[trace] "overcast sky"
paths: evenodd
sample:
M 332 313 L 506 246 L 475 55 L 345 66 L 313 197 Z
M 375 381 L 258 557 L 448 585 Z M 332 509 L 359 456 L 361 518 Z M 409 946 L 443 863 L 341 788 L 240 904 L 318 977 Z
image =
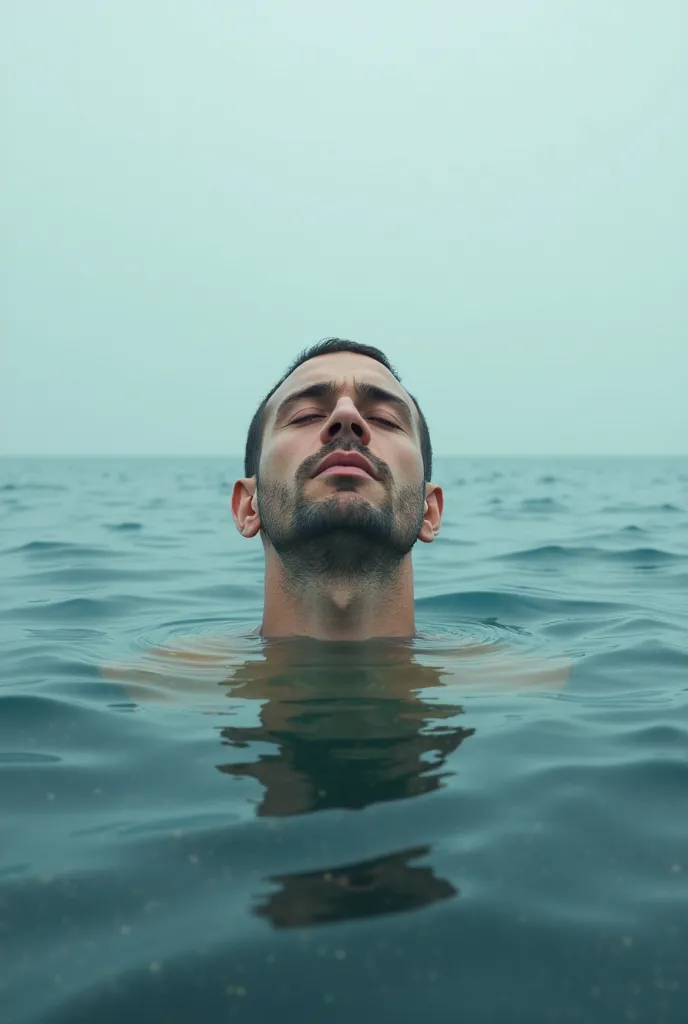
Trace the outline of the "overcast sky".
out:
M 0 454 L 239 454 L 254 407 L 299 350 L 330 334 L 381 346 L 426 411 L 437 454 L 676 453 L 688 451 L 687 99 L 685 0 L 472 0 L 347 0 L 347 4 L 313 0 L 31 0 L 0 0 L 3 158 L 0 164 L 0 212 L 3 227 Z

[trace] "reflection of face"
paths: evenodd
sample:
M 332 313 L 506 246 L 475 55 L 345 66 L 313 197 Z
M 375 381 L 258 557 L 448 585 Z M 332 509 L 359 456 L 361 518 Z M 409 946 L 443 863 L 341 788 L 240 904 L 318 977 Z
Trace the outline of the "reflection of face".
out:
M 309 638 L 291 638 L 287 641 L 269 642 L 263 647 L 263 661 L 249 661 L 236 669 L 231 682 L 243 699 L 260 701 L 259 725 L 232 724 L 221 730 L 222 741 L 239 752 L 229 763 L 218 765 L 220 772 L 257 779 L 265 789 L 256 815 L 281 817 L 333 808 L 361 809 L 373 804 L 417 797 L 442 787 L 445 772 L 441 770 L 447 758 L 475 731 L 454 721 L 463 709 L 456 703 L 425 702 L 422 691 L 441 685 L 441 675 L 436 668 L 416 662 L 413 644 L 381 640 L 356 642 L 316 641 Z M 260 754 L 245 756 L 256 743 Z M 439 721 L 450 720 L 440 728 Z
M 303 927 L 409 911 L 458 896 L 459 892 L 448 880 L 438 877 L 430 866 L 413 863 L 418 859 L 427 857 L 431 850 L 426 845 L 399 851 L 375 859 L 313 872 L 272 877 L 270 881 L 279 885 L 280 889 L 268 896 L 253 912 L 266 918 L 277 928 Z
M 367 357 L 347 352 L 318 357 L 302 365 L 283 383 L 268 404 L 257 492 L 261 523 L 265 537 L 281 557 L 295 569 L 350 574 L 366 570 L 383 572 L 396 566 L 413 548 L 423 521 L 425 486 L 417 416 L 412 400 L 384 366 Z M 323 459 L 338 452 L 357 453 L 369 461 L 371 473 L 341 465 L 318 474 Z
M 265 643 L 262 658 L 238 665 L 229 683 L 241 702 L 260 704 L 252 724 L 229 724 L 220 730 L 221 743 L 232 752 L 216 766 L 220 772 L 238 779 L 258 780 L 263 791 L 255 812 L 258 818 L 286 818 L 335 810 L 359 811 L 417 799 L 440 790 L 456 769 L 447 761 L 476 730 L 461 724 L 463 710 L 458 703 L 440 703 L 435 689 L 443 684 L 440 670 L 416 661 L 413 643 L 383 640 L 344 642 L 292 638 Z M 348 846 L 346 855 L 337 842 L 327 842 L 320 850 L 318 867 L 269 876 L 272 890 L 253 910 L 277 928 L 300 928 L 410 911 L 459 895 L 456 887 L 435 872 L 431 845 L 388 846 L 385 852 L 371 859 L 367 827 L 363 826 L 362 846 Z

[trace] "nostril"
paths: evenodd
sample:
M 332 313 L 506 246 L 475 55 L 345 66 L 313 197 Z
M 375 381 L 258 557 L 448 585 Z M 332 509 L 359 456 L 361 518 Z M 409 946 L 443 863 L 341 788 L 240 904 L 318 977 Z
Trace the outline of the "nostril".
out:
M 364 427 L 359 423 L 355 421 L 348 422 L 336 422 L 329 425 L 328 430 L 328 436 L 333 437 L 346 429 L 346 427 L 358 437 L 361 438 L 364 434 Z

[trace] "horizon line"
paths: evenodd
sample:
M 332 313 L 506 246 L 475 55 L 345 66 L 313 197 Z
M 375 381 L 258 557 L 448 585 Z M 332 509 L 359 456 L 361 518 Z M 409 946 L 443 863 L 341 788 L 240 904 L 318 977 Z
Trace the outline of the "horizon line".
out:
M 492 458 L 496 459 L 523 458 L 688 458 L 688 452 L 618 452 L 610 451 L 606 452 L 495 452 L 432 453 L 435 459 L 450 458 Z M 214 454 L 204 453 L 39 453 L 0 453 L 0 459 L 159 459 L 230 459 L 243 460 L 243 454 L 219 453 Z

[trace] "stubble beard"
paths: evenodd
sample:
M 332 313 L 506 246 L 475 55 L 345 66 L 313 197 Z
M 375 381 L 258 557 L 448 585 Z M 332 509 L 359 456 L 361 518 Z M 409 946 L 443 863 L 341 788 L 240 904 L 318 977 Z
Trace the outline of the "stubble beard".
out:
M 287 576 L 296 588 L 316 581 L 330 580 L 391 585 L 403 561 L 413 548 L 423 521 L 425 486 L 395 488 L 382 464 L 375 465 L 388 492 L 384 501 L 377 506 L 358 494 L 342 500 L 340 493 L 357 491 L 357 484 L 343 476 L 337 483 L 335 494 L 323 499 L 311 501 L 305 497 L 305 483 L 310 477 L 311 459 L 301 467 L 293 486 L 260 478 L 257 493 L 262 531 L 284 565 Z

